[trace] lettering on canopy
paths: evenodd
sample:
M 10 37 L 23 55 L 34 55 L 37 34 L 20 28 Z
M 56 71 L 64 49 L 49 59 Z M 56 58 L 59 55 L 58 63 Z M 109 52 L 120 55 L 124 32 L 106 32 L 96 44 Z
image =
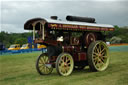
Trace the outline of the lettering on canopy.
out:
M 102 27 L 88 26 L 78 25 L 64 24 L 60 24 L 50 23 L 49 22 L 48 27 L 52 29 L 66 30 L 76 30 L 80 31 L 84 30 L 88 30 L 101 31 L 113 31 L 115 29 L 113 28 Z

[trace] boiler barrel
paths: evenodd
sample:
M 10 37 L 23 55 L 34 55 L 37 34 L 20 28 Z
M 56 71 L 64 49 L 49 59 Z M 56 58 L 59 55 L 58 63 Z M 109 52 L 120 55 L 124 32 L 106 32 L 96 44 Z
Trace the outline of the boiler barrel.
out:
M 95 18 L 85 17 L 72 16 L 68 15 L 66 18 L 66 20 L 71 21 L 75 21 L 84 22 L 95 23 Z

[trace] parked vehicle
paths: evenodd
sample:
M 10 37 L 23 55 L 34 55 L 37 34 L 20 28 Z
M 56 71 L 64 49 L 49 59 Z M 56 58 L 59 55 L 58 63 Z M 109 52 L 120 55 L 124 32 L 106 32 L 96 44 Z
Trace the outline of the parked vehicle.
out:
M 20 48 L 20 44 L 15 44 L 11 45 L 8 49 L 9 50 L 19 50 Z
M 37 44 L 37 48 L 39 49 L 46 48 L 46 45 Z
M 46 45 L 47 51 L 42 53 L 37 59 L 36 63 L 36 67 L 37 71 L 40 75 L 45 75 L 50 74 L 53 70 L 53 68 L 56 68 L 57 73 L 63 76 L 67 76 L 71 74 L 74 68 L 81 69 L 82 69 L 86 66 L 89 66 L 92 71 L 103 71 L 107 68 L 109 64 L 109 60 L 110 56 L 108 54 L 108 48 L 105 42 L 105 32 L 110 31 L 114 31 L 114 27 L 112 25 L 98 24 L 96 23 L 94 18 L 80 17 L 72 16 L 68 16 L 65 18 L 69 21 L 66 21 L 54 20 L 58 18 L 56 17 L 52 17 L 53 19 L 36 18 L 28 20 L 25 24 L 24 27 L 24 29 L 29 30 L 33 30 L 33 39 L 35 43 Z M 38 36 L 35 36 L 36 32 Z
M 34 45 L 29 44 L 27 43 L 28 44 L 23 44 L 21 48 L 19 49 L 27 49 L 34 48 Z

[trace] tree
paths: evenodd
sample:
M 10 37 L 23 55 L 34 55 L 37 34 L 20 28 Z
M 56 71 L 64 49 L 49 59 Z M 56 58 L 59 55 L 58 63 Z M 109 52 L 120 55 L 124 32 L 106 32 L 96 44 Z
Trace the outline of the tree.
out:
M 16 39 L 14 43 L 17 44 L 23 45 L 23 44 L 27 43 L 27 38 L 20 38 Z

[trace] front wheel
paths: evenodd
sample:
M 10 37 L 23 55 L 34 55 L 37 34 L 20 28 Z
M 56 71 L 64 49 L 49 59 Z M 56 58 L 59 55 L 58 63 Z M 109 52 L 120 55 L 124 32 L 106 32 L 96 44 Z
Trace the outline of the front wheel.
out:
M 74 62 L 72 56 L 68 53 L 61 53 L 58 57 L 56 61 L 56 69 L 58 73 L 59 74 L 63 76 L 67 76 L 71 74 L 73 70 L 74 66 Z
M 108 48 L 106 44 L 107 43 L 105 43 L 102 41 L 94 41 L 96 42 L 92 42 L 89 46 L 87 54 L 88 56 L 88 62 L 89 66 L 92 71 L 102 71 L 106 69 L 108 67 L 109 63 Z
M 52 65 L 49 63 L 49 59 L 47 54 L 46 53 L 42 53 L 38 58 L 36 63 L 36 67 L 37 71 L 40 75 L 46 75 L 51 73 L 53 69 Z

